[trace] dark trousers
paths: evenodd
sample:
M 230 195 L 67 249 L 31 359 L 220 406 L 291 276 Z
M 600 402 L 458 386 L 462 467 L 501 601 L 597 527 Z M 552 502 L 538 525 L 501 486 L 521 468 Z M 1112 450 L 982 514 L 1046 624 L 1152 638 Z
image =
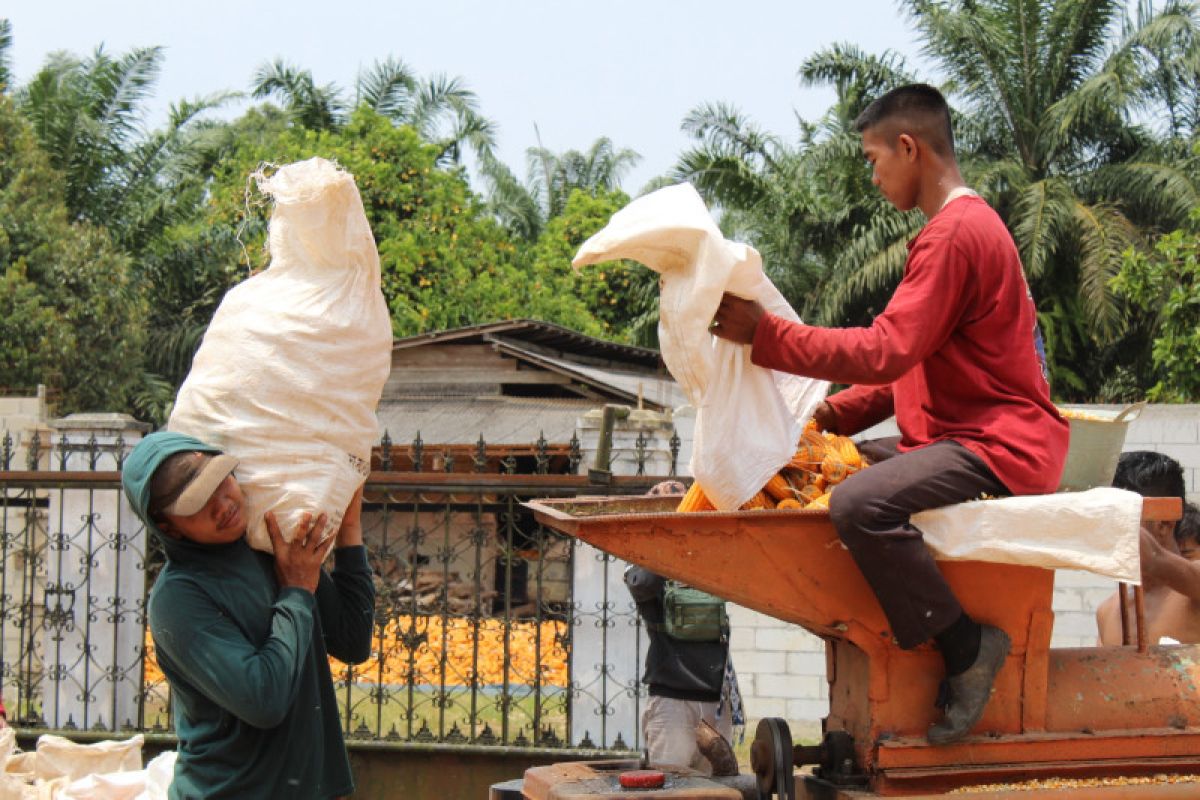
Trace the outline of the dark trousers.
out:
M 962 608 L 943 577 L 919 530 L 908 523 L 911 514 L 976 498 L 982 493 L 1001 496 L 1010 493 L 980 458 L 956 442 L 943 441 L 912 451 L 897 454 L 898 436 L 861 443 L 860 450 L 873 465 L 849 477 L 833 491 L 830 500 L 830 519 L 878 598 L 901 648 L 911 649 L 944 630 L 962 614 Z

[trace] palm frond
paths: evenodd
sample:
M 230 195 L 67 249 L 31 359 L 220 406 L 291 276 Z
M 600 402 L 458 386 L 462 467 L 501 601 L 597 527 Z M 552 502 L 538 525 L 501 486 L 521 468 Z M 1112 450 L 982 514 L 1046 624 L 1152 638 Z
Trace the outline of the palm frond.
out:
M 1027 273 L 1032 278 L 1039 278 L 1049 270 L 1049 266 L 1072 229 L 1075 203 L 1075 197 L 1068 183 L 1061 179 L 1053 178 L 1031 183 L 1021 191 L 1015 202 L 1008 224 L 1020 251 L 1021 259 Z
M 390 56 L 382 61 L 377 60 L 367 69 L 360 71 L 356 83 L 356 99 L 355 106 L 365 104 L 380 114 L 398 122 L 405 122 L 410 114 L 413 101 L 413 96 L 417 89 L 417 75 L 402 59 Z
M 912 81 L 902 56 L 889 49 L 879 56 L 866 53 L 852 43 L 835 43 L 806 58 L 797 72 L 803 86 L 832 86 L 836 93 L 835 104 L 828 113 L 830 128 L 846 130 L 857 116 L 873 98 L 890 89 Z
M 11 21 L 6 18 L 0 18 L 0 92 L 7 93 L 11 88 L 10 84 L 12 79 L 11 64 L 11 50 L 13 41 Z
M 768 169 L 772 168 L 774 156 L 779 144 L 775 137 L 762 131 L 733 106 L 723 103 L 705 103 L 695 108 L 688 113 L 681 125 L 681 130 L 700 142 L 709 150 L 761 163 Z
M 1094 327 L 1095 337 L 1101 341 L 1111 341 L 1122 329 L 1121 307 L 1111 287 L 1112 280 L 1120 271 L 1125 250 L 1139 243 L 1136 227 L 1112 204 L 1088 205 L 1080 202 L 1075 204 L 1073 216 L 1079 251 L 1079 290 L 1084 310 Z
M 151 97 L 161 71 L 164 54 L 162 47 L 136 48 L 113 61 L 98 48 L 91 60 L 83 64 L 87 84 L 93 95 L 89 115 L 104 133 L 106 144 L 118 147 L 125 146 L 139 134 L 143 103 Z
M 849 310 L 869 295 L 876 295 L 895 284 L 902 274 L 907 255 L 907 243 L 923 225 L 924 217 L 917 212 L 901 213 L 890 208 L 886 211 L 882 210 L 850 241 L 836 261 L 831 272 L 839 276 L 837 282 L 831 286 L 823 287 L 825 294 L 818 306 L 818 319 L 823 324 L 841 324 L 846 320 Z
M 1099 201 L 1119 202 L 1124 214 L 1152 230 L 1167 231 L 1184 225 L 1192 209 L 1200 205 L 1200 187 L 1196 186 L 1197 174 L 1186 169 L 1181 164 L 1160 162 L 1148 159 L 1130 161 L 1102 166 L 1088 175 L 1081 183 L 1082 194 L 1087 198 Z

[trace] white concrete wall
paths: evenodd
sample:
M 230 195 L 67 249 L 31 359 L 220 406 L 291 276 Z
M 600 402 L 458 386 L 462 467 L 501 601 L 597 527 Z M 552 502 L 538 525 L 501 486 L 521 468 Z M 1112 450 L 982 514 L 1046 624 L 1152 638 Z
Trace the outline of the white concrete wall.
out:
M 819 720 L 829 711 L 823 642 L 803 629 L 741 607 L 731 608 L 733 656 L 749 720 L 770 716 L 787 718 L 796 738 L 813 737 L 819 733 Z M 1182 463 L 1190 501 L 1200 501 L 1200 405 L 1150 405 L 1129 427 L 1124 450 L 1154 450 L 1166 453 Z M 1056 617 L 1052 645 L 1058 647 L 1094 645 L 1096 641 L 1095 611 L 1100 603 L 1115 590 L 1115 581 L 1088 573 L 1059 570 L 1056 579 L 1053 607 Z M 897 432 L 891 420 L 870 431 L 869 435 L 885 436 Z M 1115 410 L 1118 406 L 1091 406 L 1097 409 Z

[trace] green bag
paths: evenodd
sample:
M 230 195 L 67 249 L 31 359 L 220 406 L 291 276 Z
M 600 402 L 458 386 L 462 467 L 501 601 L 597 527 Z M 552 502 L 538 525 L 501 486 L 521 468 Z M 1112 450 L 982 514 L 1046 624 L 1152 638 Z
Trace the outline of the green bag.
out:
M 675 581 L 667 581 L 664 591 L 664 623 L 661 630 L 676 640 L 695 642 L 715 642 L 725 640 L 729 629 L 725 601 L 711 594 Z

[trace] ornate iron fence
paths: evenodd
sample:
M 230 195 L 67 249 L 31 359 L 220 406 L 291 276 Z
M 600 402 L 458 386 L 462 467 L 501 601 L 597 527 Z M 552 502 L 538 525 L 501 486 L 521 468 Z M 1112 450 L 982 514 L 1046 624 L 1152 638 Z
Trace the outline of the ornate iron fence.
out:
M 384 436 L 365 493 L 364 528 L 377 588 L 375 641 L 370 661 L 353 667 L 332 661 L 344 728 L 350 738 L 397 742 L 626 749 L 635 745 L 642 643 L 637 616 L 609 557 L 536 524 L 521 502 L 533 497 L 642 493 L 662 477 L 645 476 L 646 443 L 636 446 L 637 474 L 596 486 L 577 473 L 581 457 L 578 441 L 556 449 L 542 440 L 524 448 L 490 448 L 482 439 L 470 448 L 441 448 L 435 454 L 418 438 L 401 452 Z M 157 667 L 144 616 L 148 591 L 162 562 L 162 551 L 129 508 L 119 489 L 119 468 L 128 448 L 123 440 L 72 442 L 65 436 L 50 450 L 35 434 L 19 454 L 7 433 L 0 448 L 0 684 L 11 725 L 36 730 L 172 733 L 170 689 Z M 679 440 L 672 438 L 672 474 Z

